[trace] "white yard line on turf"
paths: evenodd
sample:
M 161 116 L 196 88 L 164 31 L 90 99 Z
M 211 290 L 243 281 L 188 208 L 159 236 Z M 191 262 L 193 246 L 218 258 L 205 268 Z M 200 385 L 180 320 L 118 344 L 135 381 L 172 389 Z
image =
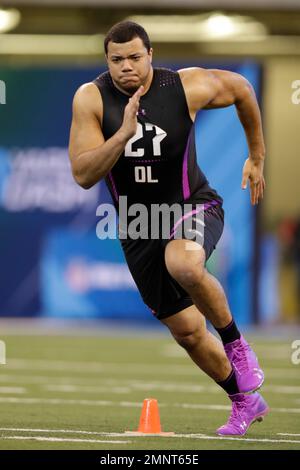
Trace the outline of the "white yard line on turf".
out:
M 156 390 L 168 392 L 207 393 L 219 394 L 223 392 L 216 384 L 199 384 L 189 383 L 181 384 L 172 382 L 155 380 L 156 381 L 146 382 L 143 380 L 94 378 L 89 378 L 92 384 L 86 384 L 87 378 L 81 379 L 77 377 L 67 377 L 35 376 L 29 375 L 17 376 L 6 374 L 8 375 L 0 375 L 0 383 L 7 382 L 11 384 L 15 382 L 25 384 L 40 384 L 48 391 L 71 393 L 81 392 L 90 393 L 113 393 L 117 394 L 126 393 L 130 393 L 135 390 Z M 300 386 L 290 385 L 272 384 L 268 380 L 268 384 L 264 385 L 264 391 L 279 394 L 300 394 Z M 2 389 L 7 387 L 0 387 L 0 394 Z M 14 393 L 25 393 L 23 392 L 16 392 Z M 20 391 L 23 388 L 19 387 Z
M 2 387 L 1 385 L 0 389 L 0 393 L 6 394 L 9 393 L 18 394 L 22 394 L 27 392 L 27 389 L 23 387 Z
M 221 436 L 216 437 L 204 435 L 198 436 L 199 437 L 194 436 L 193 438 L 197 439 L 218 440 L 242 441 L 248 442 L 263 443 L 287 443 L 300 444 L 300 440 L 294 440 L 274 439 L 270 439 L 264 438 L 260 439 L 252 438 L 229 437 L 225 437 Z
M 30 384 L 28 383 L 56 386 L 84 386 L 88 387 L 117 386 L 133 386 L 143 388 L 151 386 L 174 387 L 179 387 L 188 390 L 190 389 L 198 391 L 204 388 L 207 390 L 222 390 L 212 382 L 208 383 L 208 379 L 203 375 L 199 374 L 196 378 L 200 382 L 189 382 L 185 381 L 183 384 L 170 380 L 170 377 L 166 377 L 166 380 L 157 380 L 147 381 L 141 378 L 116 378 L 114 379 L 101 376 L 102 377 L 79 377 L 75 375 L 73 376 L 32 375 L 30 374 L 26 375 L 0 374 L 0 383 L 5 383 L 16 384 L 14 383 Z M 200 383 L 204 379 L 206 383 Z M 285 386 L 290 387 L 287 385 L 282 385 Z
M 286 436 L 291 436 L 300 437 L 300 436 L 299 432 L 298 434 L 288 433 L 277 433 L 277 435 Z
M 280 345 L 273 344 L 267 347 L 254 344 L 252 346 L 261 361 L 266 360 L 278 360 L 289 361 L 291 353 L 291 341 Z M 173 344 L 168 344 L 163 347 L 161 353 L 163 357 L 175 358 L 182 358 L 186 357 L 186 352 L 175 343 Z
M 254 442 L 283 443 L 288 443 L 299 444 L 300 440 L 273 439 L 263 438 L 252 438 L 216 436 L 210 436 L 203 434 L 176 434 L 169 436 L 157 436 L 154 434 L 145 434 L 147 435 L 130 436 L 133 437 L 147 437 L 145 438 L 153 437 L 176 438 L 198 439 L 207 440 L 224 440 L 239 441 Z M 128 434 L 124 433 L 114 433 L 96 432 L 73 430 L 54 430 L 40 429 L 18 428 L 0 428 L 1 431 L 18 432 L 29 432 L 58 433 L 83 434 L 113 437 L 128 437 Z M 27 439 L 63 442 L 63 441 L 70 442 L 93 442 L 116 443 L 126 443 L 132 441 L 106 441 L 82 439 L 54 438 L 47 438 L 40 436 L 36 437 L 32 436 L 1 436 L 1 439 Z
M 73 393 L 77 393 L 81 392 L 88 393 L 100 393 L 104 392 L 111 393 L 130 393 L 134 391 L 138 391 L 143 390 L 147 391 L 151 390 L 168 392 L 197 393 L 221 393 L 221 389 L 214 385 L 210 386 L 194 385 L 183 385 L 156 383 L 147 383 L 143 382 L 139 383 L 136 382 L 126 383 L 127 387 L 112 387 L 107 386 L 107 388 L 101 387 L 76 386 L 72 385 L 46 385 L 42 387 L 45 390 L 54 392 Z
M 217 394 L 222 393 L 222 390 L 215 385 L 210 386 L 200 385 L 185 385 L 166 383 L 144 383 L 128 382 L 128 387 L 96 387 L 83 386 L 52 384 L 54 385 L 46 385 L 42 388 L 48 391 L 68 393 L 77 393 L 81 392 L 90 393 L 129 393 L 136 390 L 150 390 L 179 393 L 179 392 L 186 393 L 212 393 Z M 276 394 L 293 394 L 297 395 L 300 394 L 300 387 L 295 386 L 275 385 L 264 385 L 264 392 L 268 392 Z
M 19 432 L 31 432 L 52 433 L 58 433 L 65 434 L 63 433 L 74 434 L 96 435 L 100 436 L 101 435 L 107 435 L 111 437 L 118 437 L 126 435 L 123 433 L 110 433 L 91 431 L 76 430 L 68 429 L 70 430 L 64 429 L 55 429 L 25 428 L 14 428 L 2 427 L 1 426 L 0 431 Z
M 114 406 L 127 407 L 136 407 L 141 408 L 141 402 L 136 402 L 120 401 L 122 402 L 103 400 L 72 399 L 50 398 L 28 398 L 6 397 L 0 397 L 0 403 L 30 404 L 34 405 L 38 404 L 61 405 L 71 405 L 94 406 L 109 406 L 116 407 Z M 195 404 L 179 403 L 170 404 L 161 403 L 160 402 L 159 407 L 171 407 L 191 409 L 212 410 L 229 410 L 232 408 L 227 405 Z M 278 408 L 272 407 L 271 412 L 288 413 L 300 413 L 300 408 Z
M 41 441 L 60 442 L 64 442 L 85 443 L 101 443 L 108 444 L 106 443 L 113 444 L 128 444 L 132 442 L 133 441 L 114 441 L 104 440 L 84 439 L 80 439 L 58 438 L 50 438 L 39 436 L 6 436 L 1 436 L 1 439 L 12 440 L 30 440 Z
M 83 361 L 79 362 L 71 361 L 52 360 L 26 359 L 11 358 L 7 360 L 6 370 L 45 370 L 78 372 L 82 374 L 103 372 L 107 371 L 111 374 L 113 372 L 118 372 L 126 374 L 133 373 L 136 375 L 139 373 L 147 374 L 152 372 L 156 374 L 170 375 L 199 376 L 199 371 L 196 366 L 188 364 L 171 364 L 127 363 L 123 364 L 119 363 L 107 363 Z M 264 369 L 267 377 L 273 375 L 277 377 L 292 378 L 299 378 L 299 372 L 292 369 L 288 369 L 268 367 Z
M 37 376 L 27 375 L 29 376 L 21 376 L 0 375 L 0 384 L 10 384 L 4 387 L 14 387 L 20 384 L 24 385 L 37 384 L 44 388 L 60 387 L 67 389 L 77 388 L 81 391 L 91 391 L 94 389 L 97 391 L 103 388 L 117 389 L 124 390 L 128 388 L 132 392 L 132 388 L 139 390 L 148 390 L 155 387 L 160 390 L 170 391 L 174 388 L 179 391 L 194 393 L 208 392 L 211 393 L 223 393 L 220 387 L 213 383 L 202 383 L 203 377 L 199 376 L 199 383 L 185 383 L 183 384 L 166 381 L 154 381 L 148 382 L 144 380 L 119 378 L 118 379 L 92 378 L 88 377 L 81 379 L 77 377 Z M 289 393 L 298 393 L 298 387 L 300 392 L 300 387 L 293 385 L 289 386 L 285 385 L 276 385 L 269 381 L 263 387 L 270 387 L 270 392 L 274 386 L 278 392 L 277 387 L 282 387 Z
M 127 374 L 131 372 L 135 374 L 140 373 L 147 374 L 152 372 L 158 374 L 166 375 L 166 370 L 169 374 L 182 375 L 197 375 L 198 373 L 196 366 L 190 365 L 151 364 L 135 363 L 128 363 L 124 364 L 118 363 L 84 362 L 74 361 L 47 360 L 25 359 L 9 359 L 7 361 L 6 370 L 52 370 L 56 372 L 61 371 L 68 371 L 77 372 L 83 374 L 104 372 L 106 371 L 110 373 L 117 372 Z
M 77 386 L 71 385 L 65 384 L 67 385 L 46 385 L 42 386 L 42 389 L 48 391 L 52 392 L 73 393 L 78 393 L 80 392 L 98 394 L 98 393 L 119 394 L 128 394 L 132 392 L 132 387 L 112 387 L 106 386 L 108 387 L 94 386 Z

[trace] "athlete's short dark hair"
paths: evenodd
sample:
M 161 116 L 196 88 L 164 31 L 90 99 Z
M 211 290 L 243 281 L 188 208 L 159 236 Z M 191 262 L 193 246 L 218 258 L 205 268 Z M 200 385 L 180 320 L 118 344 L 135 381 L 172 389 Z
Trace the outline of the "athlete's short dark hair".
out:
M 150 51 L 151 45 L 149 37 L 147 33 L 144 28 L 140 25 L 134 22 L 130 21 L 123 21 L 114 25 L 108 32 L 104 40 L 104 44 L 105 54 L 107 54 L 108 46 L 108 42 L 123 43 L 128 42 L 137 37 L 141 39 L 148 52 Z

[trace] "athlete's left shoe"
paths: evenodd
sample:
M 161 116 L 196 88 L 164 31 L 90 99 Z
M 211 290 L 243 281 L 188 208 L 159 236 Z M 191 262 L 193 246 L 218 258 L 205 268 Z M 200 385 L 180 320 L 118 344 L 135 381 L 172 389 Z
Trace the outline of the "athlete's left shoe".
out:
M 216 433 L 221 436 L 238 436 L 245 435 L 250 425 L 256 421 L 260 422 L 269 411 L 268 406 L 260 394 L 256 392 L 250 395 L 242 394 L 228 395 L 232 402 L 232 411 L 227 423 L 219 428 Z
M 257 357 L 243 336 L 239 337 L 241 338 L 225 345 L 224 348 L 227 356 L 235 372 L 238 387 L 240 393 L 250 393 L 259 389 L 262 385 L 264 381 L 264 374 L 259 365 Z

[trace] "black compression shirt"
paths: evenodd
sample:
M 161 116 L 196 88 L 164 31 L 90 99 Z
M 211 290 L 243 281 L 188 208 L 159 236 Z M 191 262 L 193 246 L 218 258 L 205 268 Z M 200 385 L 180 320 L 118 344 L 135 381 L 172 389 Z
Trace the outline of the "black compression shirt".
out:
M 222 202 L 222 198 L 209 186 L 206 178 L 197 163 L 195 140 L 195 127 L 190 117 L 183 87 L 178 73 L 165 68 L 154 68 L 153 80 L 147 93 L 140 98 L 140 104 L 138 116 L 138 123 L 136 135 L 128 141 L 124 151 L 106 178 L 106 182 L 117 208 L 120 195 L 127 196 L 128 204 L 141 203 L 148 206 L 152 203 L 164 203 L 171 204 L 188 200 L 208 200 L 213 199 Z M 100 90 L 103 102 L 103 120 L 102 129 L 105 140 L 113 136 L 122 125 L 124 109 L 128 101 L 129 97 L 116 88 L 109 73 L 105 72 L 93 81 Z

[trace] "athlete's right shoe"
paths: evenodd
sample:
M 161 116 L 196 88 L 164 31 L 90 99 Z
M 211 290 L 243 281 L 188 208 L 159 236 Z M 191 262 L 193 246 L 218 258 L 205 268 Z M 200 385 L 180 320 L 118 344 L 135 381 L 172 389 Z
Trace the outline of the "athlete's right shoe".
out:
M 259 389 L 262 385 L 264 381 L 264 374 L 259 365 L 257 357 L 243 336 L 239 337 L 241 338 L 230 343 L 225 344 L 224 348 L 227 356 L 235 372 L 238 387 L 240 393 L 250 393 Z
M 216 433 L 221 436 L 238 436 L 245 435 L 250 425 L 256 421 L 260 422 L 269 411 L 268 406 L 260 394 L 256 392 L 250 395 L 242 394 L 228 395 L 232 402 L 232 411 L 227 423 L 219 428 Z

